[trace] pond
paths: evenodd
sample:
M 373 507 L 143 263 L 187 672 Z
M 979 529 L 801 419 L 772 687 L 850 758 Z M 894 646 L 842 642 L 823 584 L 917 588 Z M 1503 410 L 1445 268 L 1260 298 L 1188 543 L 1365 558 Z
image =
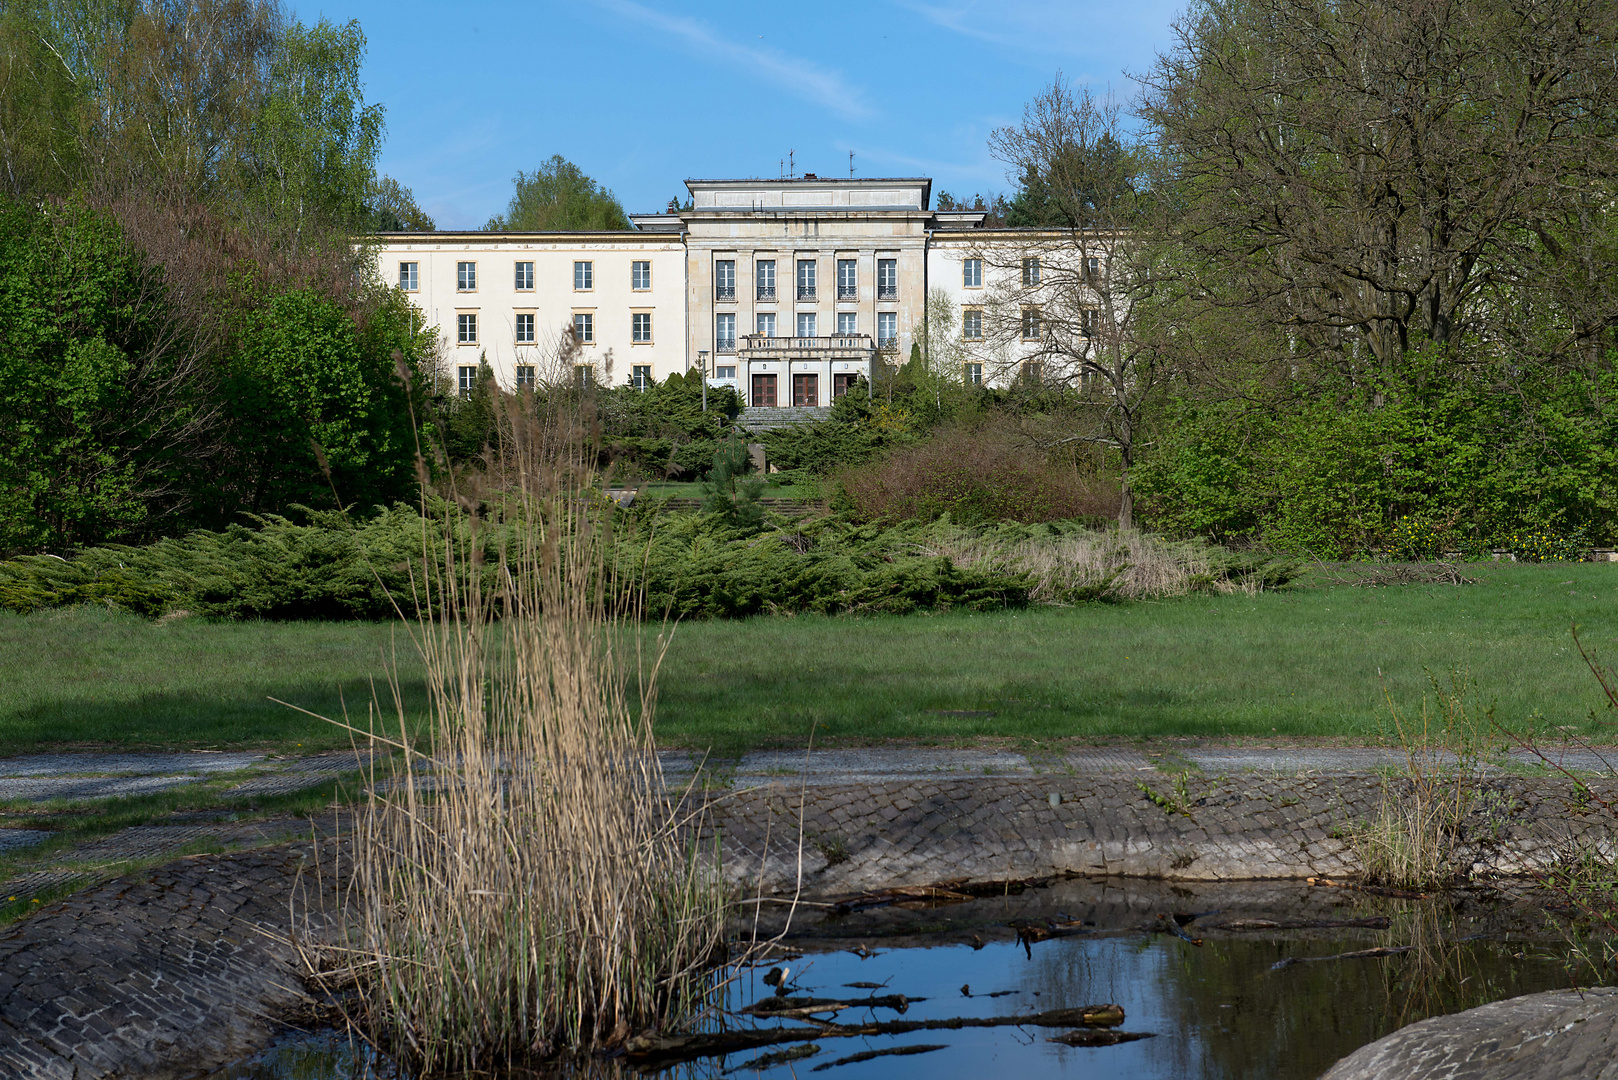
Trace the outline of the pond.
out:
M 1265 1076 L 1286 1080 L 1313 1078 L 1349 1052 L 1410 1022 L 1512 996 L 1571 985 L 1565 938 L 1532 906 L 1488 890 L 1469 890 L 1416 901 L 1288 882 L 1189 886 L 1150 882 L 1083 879 L 952 906 L 888 906 L 846 914 L 799 907 L 789 923 L 780 910 L 756 916 L 760 935 L 785 934 L 774 957 L 742 972 L 728 991 L 728 1007 L 737 1011 L 775 994 L 763 979 L 772 968 L 785 967 L 789 997 L 845 1000 L 904 994 L 907 1002 L 845 1007 L 834 1015 L 839 1024 L 1015 1017 L 1084 1006 L 1119 1004 L 1125 1019 L 1115 1030 L 1152 1036 L 1115 1045 L 1074 1047 L 1051 1041 L 1074 1028 L 1009 1025 L 842 1037 L 758 1048 L 636 1075 L 675 1077 L 794 1077 L 816 1072 L 847 1078 L 1044 1077 L 1212 1078 Z M 342 1080 L 371 1071 L 340 1035 L 286 1038 L 266 1053 L 216 1074 L 213 1080 Z M 765 1027 L 804 1022 L 734 1015 L 730 1027 Z M 577 1075 L 631 1074 L 614 1062 L 576 1071 Z M 1320 959 L 1376 949 L 1403 949 L 1384 955 Z M 1357 922 L 1359 926 L 1288 925 Z

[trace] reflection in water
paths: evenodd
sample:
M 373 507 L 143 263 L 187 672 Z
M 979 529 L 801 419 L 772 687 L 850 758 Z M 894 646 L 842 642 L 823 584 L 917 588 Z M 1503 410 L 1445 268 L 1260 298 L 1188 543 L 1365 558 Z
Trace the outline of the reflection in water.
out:
M 907 1020 L 1004 1015 L 1115 1002 L 1126 1010 L 1125 1030 L 1153 1032 L 1157 1037 L 1110 1047 L 1072 1048 L 1047 1041 L 1059 1030 L 1011 1027 L 924 1031 L 879 1038 L 817 1038 L 818 1054 L 793 1057 L 753 1051 L 659 1073 L 668 1080 L 807 1076 L 818 1066 L 868 1050 L 947 1043 L 947 1050 L 913 1056 L 880 1057 L 827 1070 L 835 1078 L 1057 1077 L 1208 1078 L 1266 1077 L 1313 1080 L 1337 1058 L 1407 1023 L 1505 997 L 1568 985 L 1568 969 L 1544 947 L 1511 940 L 1485 915 L 1458 916 L 1450 899 L 1402 903 L 1358 897 L 1332 898 L 1335 917 L 1387 916 L 1387 930 L 1317 930 L 1252 934 L 1219 932 L 1220 919 L 1232 917 L 1233 896 L 1181 896 L 1187 910 L 1225 909 L 1194 924 L 1201 948 L 1168 934 L 1142 931 L 1172 898 L 1145 897 L 1132 886 L 1122 898 L 1048 890 L 1020 909 L 983 902 L 939 912 L 894 912 L 804 927 L 803 946 L 837 951 L 811 951 L 791 965 L 796 991 L 820 997 L 852 997 L 874 992 L 848 983 L 883 984 L 879 994 L 900 993 L 916 998 L 902 1016 Z M 217 1080 L 390 1080 L 341 1036 L 288 1041 L 259 1060 L 216 1073 Z M 1004 924 L 1038 909 L 1095 919 L 1097 934 L 1039 942 L 1026 955 Z M 1415 947 L 1396 956 L 1274 965 L 1287 957 L 1325 956 L 1384 945 Z M 732 1009 L 770 994 L 758 971 L 738 980 L 729 996 Z M 566 1073 L 570 1078 L 638 1076 L 614 1062 L 594 1062 Z M 894 1012 L 855 1009 L 837 1016 L 843 1022 L 894 1019 Z M 858 941 L 874 944 L 878 954 L 865 960 L 845 949 Z M 1277 915 L 1254 908 L 1251 894 L 1241 895 L 1242 914 Z M 888 948 L 897 933 L 912 947 Z

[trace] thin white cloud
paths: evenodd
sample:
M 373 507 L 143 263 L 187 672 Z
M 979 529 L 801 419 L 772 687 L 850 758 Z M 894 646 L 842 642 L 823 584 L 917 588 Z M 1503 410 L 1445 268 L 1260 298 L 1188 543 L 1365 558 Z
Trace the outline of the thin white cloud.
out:
M 769 48 L 727 40 L 706 25 L 694 19 L 664 13 L 630 0 L 597 0 L 599 6 L 620 16 L 640 22 L 679 40 L 695 55 L 708 60 L 718 60 L 746 68 L 804 99 L 823 106 L 846 118 L 858 120 L 873 117 L 876 112 L 867 105 L 860 90 L 849 84 L 839 72 L 821 67 L 810 61 Z
M 1094 59 L 1113 56 L 1119 51 L 1167 44 L 1166 28 L 1183 6 L 1183 0 L 1138 0 L 1131 4 L 1101 3 L 1076 3 L 1066 0 L 895 0 L 896 5 L 956 34 L 1004 47 L 1016 56 L 1042 55 Z M 1093 75 L 1072 75 L 1074 82 L 1095 82 Z M 1099 81 L 1107 81 L 1118 76 L 1106 75 Z

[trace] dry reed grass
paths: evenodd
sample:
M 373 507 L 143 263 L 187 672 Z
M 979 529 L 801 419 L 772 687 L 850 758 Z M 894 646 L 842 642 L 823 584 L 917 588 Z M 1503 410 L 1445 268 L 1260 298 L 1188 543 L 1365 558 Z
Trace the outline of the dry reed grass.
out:
M 1015 574 L 1029 574 L 1034 583 L 1029 596 L 1034 603 L 1063 604 L 1099 599 L 1139 600 L 1180 596 L 1199 591 L 1256 594 L 1268 580 L 1264 567 L 1235 567 L 1228 553 L 1198 541 L 1172 541 L 1127 528 L 1074 531 L 1047 536 L 1012 538 L 964 529 L 943 530 L 924 547 L 929 554 L 947 556 L 958 566 Z
M 365 1036 L 419 1075 L 492 1068 L 621 1043 L 635 1032 L 687 1024 L 707 1007 L 715 982 L 711 966 L 723 944 L 724 891 L 712 859 L 691 846 L 678 795 L 666 796 L 651 731 L 659 657 L 624 656 L 620 648 L 640 636 L 621 632 L 622 605 L 613 601 L 603 559 L 607 515 L 571 434 L 534 418 L 526 400 L 508 404 L 507 446 L 490 460 L 479 491 L 458 493 L 436 531 L 424 534 L 415 610 L 429 613 L 407 623 L 428 672 L 431 725 L 425 737 L 411 737 L 396 692 L 384 734 L 375 703 L 366 739 L 395 751 L 353 820 L 342 938 L 321 960 L 360 973 L 352 1020 Z M 486 589 L 485 535 L 499 536 L 496 590 Z
M 1366 881 L 1400 888 L 1423 889 L 1450 883 L 1463 871 L 1459 857 L 1462 824 L 1474 806 L 1491 746 L 1492 718 L 1472 705 L 1475 692 L 1468 673 L 1457 669 L 1446 686 L 1433 677 L 1431 697 L 1424 695 L 1418 716 L 1407 716 L 1387 697 L 1392 736 L 1405 752 L 1405 765 L 1401 775 L 1384 778 L 1378 811 L 1349 834 Z

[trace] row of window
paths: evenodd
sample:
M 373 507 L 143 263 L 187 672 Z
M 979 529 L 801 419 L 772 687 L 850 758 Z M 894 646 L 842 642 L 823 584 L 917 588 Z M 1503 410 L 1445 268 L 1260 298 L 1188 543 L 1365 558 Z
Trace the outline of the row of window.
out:
M 737 316 L 733 313 L 718 313 L 715 317 L 715 346 L 718 353 L 734 352 L 736 348 Z M 897 343 L 897 312 L 879 312 L 876 318 L 876 336 L 879 347 Z M 818 314 L 811 312 L 798 312 L 796 316 L 796 337 L 818 337 Z M 777 315 L 772 312 L 760 312 L 755 315 L 755 334 L 770 337 L 777 336 Z M 836 316 L 836 335 L 858 335 L 858 314 L 854 312 L 838 312 Z
M 518 345 L 537 345 L 536 316 L 531 313 L 519 313 L 514 316 L 514 343 Z M 457 313 L 457 343 L 461 345 L 475 345 L 480 343 L 478 313 Z M 631 313 L 631 342 L 635 344 L 652 344 L 652 314 L 648 312 Z M 572 330 L 579 343 L 594 344 L 594 313 L 578 312 L 572 316 Z
M 595 281 L 594 260 L 578 260 L 573 263 L 573 291 L 584 292 L 593 291 Z M 475 292 L 478 287 L 478 263 L 474 261 L 457 261 L 457 292 Z M 514 288 L 518 291 L 536 291 L 535 265 L 534 261 L 516 261 L 514 265 Z M 631 288 L 635 291 L 649 291 L 652 286 L 651 262 L 647 260 L 636 260 L 631 262 Z M 399 264 L 399 287 L 406 292 L 419 291 L 419 262 L 402 260 Z
M 794 406 L 818 406 L 818 374 L 792 374 Z M 773 407 L 777 402 L 777 378 L 775 374 L 760 373 L 752 376 L 752 405 Z M 474 390 L 480 368 L 475 365 L 462 365 L 457 369 L 460 395 L 469 397 Z M 633 365 L 629 381 L 638 391 L 647 389 L 655 382 L 651 365 Z M 839 398 L 852 389 L 860 375 L 854 373 L 834 373 L 833 378 L 833 399 Z M 519 364 L 514 367 L 517 387 L 533 387 L 536 383 L 536 365 Z M 983 386 L 983 363 L 967 362 L 962 370 L 965 383 L 971 386 Z M 1043 363 L 1030 360 L 1023 365 L 1022 377 L 1036 381 L 1043 378 Z M 574 369 L 575 380 L 581 385 L 594 380 L 594 364 L 577 364 Z M 714 368 L 714 379 L 734 381 L 737 377 L 737 367 L 722 365 Z
M 818 262 L 811 258 L 796 261 L 796 299 L 805 301 L 818 299 Z M 836 263 L 836 299 L 841 300 L 858 300 L 857 259 L 839 259 Z M 715 260 L 714 287 L 716 301 L 734 301 L 737 297 L 735 260 Z M 755 263 L 755 298 L 760 301 L 774 301 L 777 297 L 775 260 L 760 260 Z M 898 299 L 897 259 L 878 259 L 877 264 L 877 298 L 884 300 Z

